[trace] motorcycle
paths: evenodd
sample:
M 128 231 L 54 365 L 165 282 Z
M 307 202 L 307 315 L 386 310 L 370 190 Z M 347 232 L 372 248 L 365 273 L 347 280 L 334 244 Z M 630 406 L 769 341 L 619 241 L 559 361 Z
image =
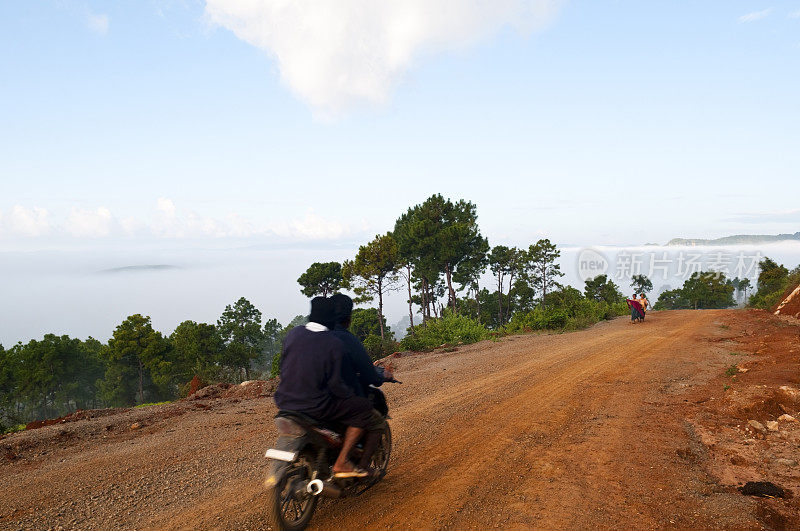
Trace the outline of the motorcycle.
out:
M 304 529 L 309 523 L 321 497 L 335 498 L 359 496 L 382 479 L 387 471 L 392 445 L 391 431 L 387 421 L 371 461 L 371 467 L 376 473 L 364 478 L 333 478 L 332 468 L 342 445 L 345 426 L 321 423 L 301 413 L 290 411 L 280 411 L 275 419 L 278 437 L 275 447 L 267 450 L 264 456 L 270 460 L 268 473 L 264 483 L 268 491 L 268 513 L 270 522 L 275 529 L 296 531 Z M 385 396 L 379 388 L 369 387 L 368 397 L 377 411 L 388 421 L 389 417 Z M 358 463 L 363 451 L 361 440 L 351 454 L 351 458 Z M 402 383 L 392 378 L 387 382 Z

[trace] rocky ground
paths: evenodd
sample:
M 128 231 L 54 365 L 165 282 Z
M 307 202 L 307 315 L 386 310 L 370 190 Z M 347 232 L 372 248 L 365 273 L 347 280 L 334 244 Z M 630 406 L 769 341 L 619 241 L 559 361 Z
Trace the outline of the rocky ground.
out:
M 800 421 L 800 322 L 762 311 L 654 311 L 643 324 L 631 325 L 623 318 L 571 334 L 515 336 L 441 352 L 403 356 L 392 360 L 403 385 L 387 386 L 395 443 L 390 472 L 384 481 L 359 498 L 323 502 L 311 525 L 321 528 L 411 528 L 558 527 L 797 528 L 800 517 Z M 264 529 L 263 452 L 274 438 L 271 382 L 253 382 L 242 386 L 205 388 L 187 400 L 146 408 L 82 412 L 58 423 L 0 438 L 0 529 L 213 528 Z M 784 497 L 767 498 L 745 495 L 738 489 L 750 481 L 772 482 Z

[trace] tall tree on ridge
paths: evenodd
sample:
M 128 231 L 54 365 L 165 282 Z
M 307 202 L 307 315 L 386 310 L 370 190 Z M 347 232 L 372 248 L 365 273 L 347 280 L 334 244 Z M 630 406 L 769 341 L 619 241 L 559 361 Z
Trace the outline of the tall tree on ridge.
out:
M 528 260 L 527 266 L 531 280 L 532 285 L 542 294 L 541 303 L 544 307 L 547 293 L 549 290 L 558 286 L 557 279 L 565 274 L 560 271 L 560 266 L 556 261 L 560 256 L 560 251 L 547 239 L 541 239 L 534 244 L 530 246 L 527 254 Z
M 195 374 L 206 381 L 216 376 L 217 364 L 221 359 L 222 351 L 222 340 L 215 326 L 211 324 L 195 322 L 188 320 L 179 324 L 169 337 L 175 351 L 177 376 L 188 382 Z
M 480 317 L 480 301 L 478 295 L 480 290 L 479 281 L 481 276 L 485 271 L 488 265 L 488 257 L 489 245 L 486 238 L 480 237 L 474 240 L 473 244 L 468 251 L 468 255 L 463 259 L 456 270 L 453 275 L 453 280 L 460 285 L 460 290 L 467 290 L 466 296 L 469 296 L 470 292 L 474 293 L 478 315 Z
M 245 298 L 241 297 L 234 305 L 227 305 L 216 326 L 224 345 L 223 358 L 225 364 L 243 370 L 246 380 L 250 378 L 250 362 L 259 359 L 262 353 L 263 339 L 263 333 L 261 327 L 262 313 Z
M 366 245 L 360 247 L 355 259 L 344 263 L 342 269 L 343 276 L 347 285 L 352 287 L 353 291 L 358 295 L 361 302 L 372 300 L 377 296 L 381 339 L 386 338 L 383 323 L 383 298 L 384 294 L 396 288 L 400 266 L 400 261 L 397 243 L 390 232 L 374 239 Z
M 483 239 L 478 228 L 476 208 L 473 203 L 461 200 L 454 203 L 440 194 L 435 194 L 422 203 L 411 208 L 396 221 L 394 233 L 402 257 L 413 260 L 415 272 L 422 281 L 423 298 L 427 299 L 440 275 L 444 273 L 448 298 L 448 305 L 456 312 L 456 295 L 453 286 L 453 275 L 460 263 L 473 254 L 473 249 L 481 247 Z M 425 306 L 432 301 L 425 300 Z
M 130 316 L 118 326 L 109 342 L 108 348 L 103 351 L 107 366 L 105 378 L 102 385 L 105 391 L 106 399 L 114 405 L 130 405 L 136 402 L 137 394 L 139 403 L 145 403 L 145 388 L 153 385 L 154 372 L 163 377 L 169 374 L 171 362 L 165 354 L 169 347 L 161 334 L 153 329 L 150 318 L 136 313 Z M 132 378 L 135 382 L 132 386 Z

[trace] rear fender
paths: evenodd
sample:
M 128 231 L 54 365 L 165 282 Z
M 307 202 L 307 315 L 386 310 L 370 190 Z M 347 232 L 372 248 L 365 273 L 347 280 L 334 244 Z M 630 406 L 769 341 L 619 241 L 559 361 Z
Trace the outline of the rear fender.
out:
M 269 462 L 269 467 L 265 482 L 265 487 L 270 488 L 278 484 L 285 471 L 298 457 L 300 452 L 308 442 L 308 438 L 305 429 L 288 419 L 278 417 L 276 420 L 276 427 L 278 428 L 279 436 L 272 449 L 293 453 L 295 454 L 294 461 L 288 461 L 280 459 L 268 458 Z

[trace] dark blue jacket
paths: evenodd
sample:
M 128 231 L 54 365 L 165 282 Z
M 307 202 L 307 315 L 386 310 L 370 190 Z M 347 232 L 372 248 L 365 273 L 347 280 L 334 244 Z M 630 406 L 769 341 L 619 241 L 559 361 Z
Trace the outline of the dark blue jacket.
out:
M 342 342 L 330 331 L 313 332 L 302 325 L 292 329 L 284 340 L 280 363 L 280 382 L 273 397 L 279 409 L 303 412 L 313 417 L 324 416 L 333 401 L 352 397 L 355 393 L 342 379 L 342 364 L 345 353 L 345 348 Z
M 344 344 L 345 354 L 342 366 L 342 380 L 359 396 L 366 396 L 366 388 L 370 385 L 381 386 L 384 381 L 383 376 L 383 369 L 375 366 L 358 338 L 338 323 L 332 333 Z

